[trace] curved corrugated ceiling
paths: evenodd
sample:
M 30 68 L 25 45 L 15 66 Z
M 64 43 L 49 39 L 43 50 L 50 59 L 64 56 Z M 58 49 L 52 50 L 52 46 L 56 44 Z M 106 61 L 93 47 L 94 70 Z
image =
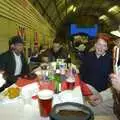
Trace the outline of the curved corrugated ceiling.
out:
M 101 24 L 105 24 L 110 30 L 115 29 L 120 23 L 120 0 L 29 0 L 33 5 L 40 13 L 51 25 L 54 29 L 60 28 L 58 27 L 65 22 L 67 22 L 68 19 L 65 19 L 69 16 L 75 16 L 82 15 L 89 16 L 93 16 L 97 17 L 99 21 Z

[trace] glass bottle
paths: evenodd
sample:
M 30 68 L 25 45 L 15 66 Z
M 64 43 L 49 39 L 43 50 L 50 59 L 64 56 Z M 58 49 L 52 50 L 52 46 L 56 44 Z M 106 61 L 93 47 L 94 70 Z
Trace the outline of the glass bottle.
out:
M 60 89 L 61 81 L 60 69 L 58 61 L 56 64 L 56 69 L 54 78 L 55 84 L 55 92 L 58 93 L 61 91 Z

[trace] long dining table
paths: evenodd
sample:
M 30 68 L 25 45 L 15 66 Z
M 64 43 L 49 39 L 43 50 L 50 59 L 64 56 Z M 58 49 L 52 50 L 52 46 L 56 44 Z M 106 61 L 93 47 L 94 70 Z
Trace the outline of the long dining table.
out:
M 36 76 L 34 79 L 22 78 L 18 80 L 17 81 L 16 83 L 9 87 L 19 87 L 21 90 L 21 92 L 19 96 L 13 99 L 9 99 L 8 97 L 4 96 L 4 93 L 8 88 L 0 94 L 0 120 L 50 120 L 50 118 L 48 117 L 44 118 L 40 116 L 40 114 L 38 104 L 38 100 L 37 96 L 36 96 L 39 90 L 40 90 L 38 84 L 38 79 Z M 84 99 L 82 95 L 81 87 L 79 83 L 79 78 L 77 75 L 77 79 L 74 90 L 70 90 L 69 93 L 73 95 L 72 96 L 71 98 L 65 97 L 66 96 L 68 95 L 67 89 L 66 88 L 64 83 L 61 85 L 63 85 L 61 93 L 59 95 L 55 94 L 53 98 L 53 107 L 56 104 L 61 103 L 61 100 L 60 102 L 59 97 L 62 97 L 63 97 L 63 93 L 64 94 L 67 94 L 67 95 L 64 95 L 64 99 L 63 100 L 62 102 L 75 102 L 82 104 L 84 104 Z M 109 117 L 111 116 L 95 116 L 95 120 L 113 120 Z
M 21 96 L 21 95 L 16 98 L 12 99 L 4 98 L 5 97 L 0 97 L 0 120 L 49 120 L 49 117 L 45 118 L 40 117 L 39 109 L 38 105 L 38 101 L 36 97 L 34 96 L 27 98 L 22 97 L 24 96 Z M 112 120 L 110 116 L 104 116 L 100 115 L 102 116 L 95 116 L 95 120 Z M 36 83 L 30 83 L 32 84 L 28 84 L 23 87 L 23 91 L 24 93 L 26 89 L 28 91 L 31 86 L 36 86 Z M 78 97 L 80 97 L 80 91 L 79 87 L 75 87 L 78 89 L 73 93 Z M 53 100 L 54 104 L 57 102 L 58 104 L 58 101 L 57 100 Z M 67 98 L 66 102 L 68 100 Z M 12 85 L 15 86 L 17 85 Z M 54 98 L 55 99 L 56 95 Z M 22 85 L 21 83 L 20 85 Z M 74 99 L 73 100 L 74 102 Z

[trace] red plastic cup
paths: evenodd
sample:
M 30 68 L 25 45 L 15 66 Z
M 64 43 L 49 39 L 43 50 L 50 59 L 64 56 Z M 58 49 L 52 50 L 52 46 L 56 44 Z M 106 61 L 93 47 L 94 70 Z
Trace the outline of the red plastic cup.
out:
M 40 91 L 39 91 L 38 95 L 38 99 L 40 114 L 40 116 L 44 117 L 48 117 L 50 112 L 51 112 L 52 108 L 52 103 L 53 95 L 53 91 L 52 90 L 44 89 Z

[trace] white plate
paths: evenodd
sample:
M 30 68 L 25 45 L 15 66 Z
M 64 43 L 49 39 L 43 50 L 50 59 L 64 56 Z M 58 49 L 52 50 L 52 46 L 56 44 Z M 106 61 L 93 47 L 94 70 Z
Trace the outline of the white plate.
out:
M 61 99 L 62 104 L 64 102 L 70 102 L 72 100 L 73 96 L 72 91 L 70 90 L 66 90 L 64 91 L 60 93 L 59 92 L 59 96 L 58 94 L 60 101 Z
M 2 92 L 0 94 L 0 103 L 10 103 L 15 101 L 19 99 L 20 98 L 22 97 L 20 96 L 18 96 L 12 99 L 9 99 L 8 96 L 3 95 L 5 94 L 5 93 L 8 89 L 9 88 L 14 87 L 18 87 L 16 86 L 18 85 L 15 84 L 11 85 L 11 86 L 7 88 Z
M 73 90 L 66 90 L 58 94 L 57 94 L 54 96 L 53 105 L 66 102 L 73 102 L 83 104 L 83 98 L 80 87 L 77 87 Z

